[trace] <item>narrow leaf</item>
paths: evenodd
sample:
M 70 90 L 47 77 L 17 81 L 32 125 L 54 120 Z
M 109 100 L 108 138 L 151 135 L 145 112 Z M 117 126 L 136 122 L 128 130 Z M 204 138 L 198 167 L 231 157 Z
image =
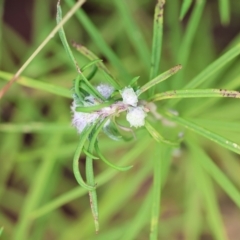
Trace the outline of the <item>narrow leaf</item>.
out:
M 167 79 L 174 74 L 179 71 L 182 67 L 181 65 L 176 65 L 176 66 L 165 72 L 159 75 L 155 78 L 141 87 L 138 91 L 137 94 L 140 95 L 144 92 L 148 90 L 150 88 L 163 81 Z
M 94 218 L 95 230 L 97 234 L 99 230 L 99 224 L 98 215 L 99 217 L 98 209 L 98 205 L 97 194 L 96 189 L 93 189 L 89 191 L 90 204 L 92 212 L 93 220 Z M 89 137 L 89 144 L 88 151 L 91 155 L 92 154 L 94 150 L 95 142 L 97 141 L 97 137 L 102 128 L 108 119 L 108 118 L 103 119 L 105 120 L 99 119 L 98 121 L 95 125 L 92 131 L 92 133 Z M 95 180 L 93 166 L 93 160 L 91 157 L 87 156 L 86 161 L 86 175 L 87 183 L 88 185 L 95 186 Z
M 95 156 L 94 155 L 87 151 L 87 149 L 83 147 L 83 151 L 85 155 L 93 159 L 97 159 L 96 160 L 100 158 Z
M 61 28 L 59 30 L 59 34 L 60 38 L 65 50 L 67 53 L 75 68 L 79 69 L 78 65 L 75 58 L 74 57 L 72 52 L 67 41 L 65 33 L 63 28 L 61 25 Z M 58 25 L 62 20 L 62 12 L 60 4 L 60 0 L 59 0 L 57 4 L 57 12 L 56 19 Z
M 73 172 L 76 179 L 79 184 L 79 185 L 88 190 L 94 190 L 95 188 L 95 186 L 90 186 L 86 184 L 83 180 L 83 179 L 79 170 L 79 158 L 81 154 L 84 144 L 95 125 L 93 124 L 90 126 L 82 132 L 80 137 L 78 145 L 76 151 L 74 155 L 73 162 Z
M 98 47 L 111 63 L 111 64 L 117 68 L 123 79 L 129 80 L 130 76 L 126 69 L 123 65 L 122 61 L 118 58 L 114 52 L 102 36 L 100 31 L 99 30 L 93 23 L 86 13 L 81 9 L 78 9 L 77 13 L 76 11 L 76 16 L 82 26 L 84 27 L 86 31 L 90 36 L 96 45 Z M 66 4 L 71 7 L 75 4 L 74 0 L 65 0 Z
M 146 129 L 149 133 L 154 139 L 155 140 L 160 143 L 164 143 L 168 145 L 175 146 L 179 146 L 179 142 L 173 142 L 169 140 L 166 139 L 160 135 L 158 131 L 154 128 L 152 126 L 148 121 L 145 121 L 145 127 Z
M 184 90 L 179 90 L 169 91 L 157 94 L 153 96 L 150 100 L 153 101 L 158 101 L 166 99 L 183 98 L 196 98 L 215 97 L 223 97 L 236 98 L 240 98 L 240 92 L 236 91 L 221 89 L 188 89 Z
M 236 153 L 240 154 L 240 147 L 238 144 L 231 141 L 221 136 L 202 127 L 188 120 L 181 118 L 170 113 L 167 115 L 171 118 L 170 119 L 179 124 L 195 132 L 224 147 Z
M 101 160 L 109 166 L 113 168 L 114 169 L 121 171 L 126 171 L 132 168 L 133 166 L 122 167 L 118 166 L 115 165 L 106 159 L 101 152 L 98 145 L 98 143 L 96 140 L 95 147 L 96 151 L 99 156 Z
M 221 0 L 217 1 L 219 2 L 219 9 L 221 21 L 222 24 L 225 25 L 229 24 L 230 20 L 230 4 L 229 0 Z
M 77 107 L 74 109 L 78 112 L 83 112 L 87 113 L 99 110 L 105 107 L 107 107 L 113 104 L 114 102 L 114 100 L 110 101 L 108 101 L 97 105 L 85 107 Z
M 154 20 L 152 47 L 151 60 L 150 75 L 150 79 L 154 79 L 159 73 L 160 63 L 161 53 L 162 47 L 163 19 L 163 12 L 165 1 L 166 0 L 161 0 L 159 1 L 158 1 L 155 7 Z M 154 87 L 153 87 L 150 92 L 150 96 L 152 96 L 154 93 Z
M 120 85 L 117 81 L 111 74 L 110 72 L 102 61 L 96 63 L 96 66 L 101 70 L 105 77 L 108 82 L 117 89 L 120 89 Z M 78 51 L 83 55 L 89 59 L 89 60 L 93 61 L 98 59 L 98 57 L 88 49 L 82 45 L 77 43 L 73 42 L 73 45 L 76 49 Z
M 229 179 L 219 168 L 214 162 L 213 160 L 209 158 L 209 157 L 204 151 L 199 148 L 192 146 L 192 147 L 194 151 L 201 161 L 198 162 L 202 165 L 202 166 L 211 176 L 222 188 L 235 203 L 239 208 L 240 206 L 240 192 Z
M 36 80 L 31 78 L 25 77 L 19 77 L 17 83 L 19 83 L 21 85 L 35 89 L 42 90 L 53 94 L 58 95 L 63 97 L 72 98 L 71 93 L 68 89 L 47 83 Z M 1 71 L 0 72 L 0 78 L 2 78 L 4 80 L 9 81 L 12 79 L 13 75 L 9 73 Z
M 192 2 L 192 0 L 183 0 L 183 1 L 180 13 L 180 20 L 182 20 L 184 18 L 190 7 Z
M 196 175 L 196 182 L 198 187 L 202 194 L 204 202 L 204 207 L 207 213 L 206 220 L 215 237 L 215 239 L 222 240 L 227 240 L 226 231 L 225 231 L 217 199 L 212 182 L 211 180 L 202 167 L 200 163 L 202 160 L 199 156 L 195 150 L 195 149 L 200 148 L 199 147 L 192 144 L 192 143 L 188 142 L 189 147 L 190 146 L 192 154 L 194 159 L 193 158 L 192 165 L 193 163 L 195 169 L 194 171 Z

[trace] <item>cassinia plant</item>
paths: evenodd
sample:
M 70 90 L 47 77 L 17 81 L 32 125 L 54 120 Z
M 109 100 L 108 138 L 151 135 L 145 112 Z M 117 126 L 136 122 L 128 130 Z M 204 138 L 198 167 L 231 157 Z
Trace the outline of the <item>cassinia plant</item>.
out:
M 118 82 L 109 72 L 105 65 L 91 52 L 81 45 L 74 43 L 75 48 L 92 61 L 84 67 L 80 68 L 77 63 L 68 44 L 63 28 L 58 31 L 64 47 L 72 62 L 77 71 L 77 76 L 74 81 L 72 110 L 73 116 L 72 123 L 76 128 L 80 136 L 78 146 L 73 159 L 73 170 L 76 180 L 81 186 L 89 191 L 90 201 L 96 232 L 99 232 L 98 208 L 96 188 L 97 184 L 94 179 L 93 163 L 95 159 L 99 158 L 111 167 L 121 171 L 129 170 L 133 166 L 125 167 L 118 167 L 108 161 L 102 154 L 98 146 L 98 135 L 102 129 L 112 140 L 119 140 L 123 138 L 120 134 L 119 129 L 130 131 L 134 128 L 144 127 L 157 142 L 177 147 L 183 134 L 179 134 L 179 139 L 175 142 L 166 139 L 152 126 L 150 118 L 148 120 L 148 115 L 152 115 L 157 120 L 173 121 L 190 129 L 230 149 L 235 152 L 240 153 L 240 146 L 200 127 L 177 116 L 177 112 L 165 109 L 159 114 L 154 103 L 165 99 L 184 98 L 211 97 L 219 97 L 240 98 L 240 92 L 221 89 L 192 89 L 200 83 L 196 80 L 189 83 L 189 88 L 158 93 L 154 95 L 154 86 L 167 79 L 180 70 L 182 66 L 178 65 L 158 76 L 159 57 L 160 53 L 158 43 L 161 37 L 163 8 L 165 1 L 162 0 L 157 3 L 155 12 L 154 25 L 154 31 L 151 76 L 152 80 L 140 87 L 137 83 L 138 77 L 132 79 L 128 86 L 121 86 Z M 108 83 L 103 83 L 95 87 L 90 81 L 96 71 L 96 67 L 102 71 L 105 76 L 105 81 Z M 82 178 L 78 165 L 79 157 L 82 151 L 86 154 L 86 183 Z M 130 126 L 122 126 L 116 122 L 122 112 L 126 112 L 126 119 Z M 62 19 L 61 7 L 59 2 L 57 8 L 57 22 L 60 23 Z M 93 71 L 88 78 L 83 72 L 90 67 L 94 67 Z M 142 98 L 142 94 L 149 90 L 149 97 Z M 151 230 L 154 235 L 156 226 L 154 223 Z
M 160 60 L 162 49 L 163 15 L 165 0 L 156 1 L 153 23 L 152 54 L 146 54 L 144 42 L 139 34 L 131 34 L 137 32 L 137 27 L 132 20 L 127 1 L 119 0 L 108 1 L 118 9 L 127 32 L 139 58 L 149 72 L 144 84 L 140 84 L 139 77 L 117 80 L 110 72 L 103 62 L 87 48 L 73 41 L 72 46 L 90 61 L 80 68 L 74 57 L 64 33 L 63 26 L 71 16 L 75 13 L 98 45 L 111 64 L 115 66 L 122 75 L 121 61 L 109 54 L 109 49 L 99 33 L 80 7 L 84 1 L 64 0 L 68 5 L 73 7 L 63 19 L 59 0 L 57 7 L 57 25 L 48 36 L 15 75 L 0 71 L 0 77 L 5 80 L 11 79 L 10 84 L 0 91 L 0 100 L 11 83 L 17 80 L 22 85 L 53 93 L 62 97 L 72 98 L 71 110 L 72 122 L 79 136 L 78 144 L 73 159 L 73 172 L 76 179 L 81 188 L 74 189 L 51 201 L 44 196 L 54 168 L 54 160 L 58 158 L 61 153 L 60 148 L 66 142 L 60 143 L 62 137 L 59 133 L 63 125 L 57 123 L 51 124 L 21 125 L 1 124 L 0 129 L 14 131 L 14 128 L 23 132 L 27 129 L 41 129 L 45 132 L 52 128 L 55 132 L 37 158 L 41 155 L 43 160 L 35 178 L 30 176 L 31 187 L 26 197 L 22 195 L 20 200 L 24 197 L 24 204 L 18 217 L 19 221 L 13 224 L 14 234 L 14 240 L 28 239 L 29 231 L 33 220 L 85 194 L 86 189 L 89 193 L 90 203 L 96 231 L 99 231 L 99 222 L 97 190 L 99 180 L 95 181 L 94 164 L 99 159 L 115 170 L 126 171 L 134 166 L 119 166 L 106 159 L 99 147 L 101 140 L 100 131 L 105 134 L 113 141 L 125 141 L 136 140 L 135 153 L 147 148 L 145 139 L 136 138 L 137 133 L 145 132 L 144 138 L 148 135 L 156 142 L 157 147 L 144 160 L 144 167 L 135 171 L 136 176 L 143 169 L 149 170 L 153 161 L 153 182 L 152 186 L 144 198 L 142 208 L 137 209 L 136 217 L 132 220 L 133 224 L 124 223 L 121 227 L 109 231 L 109 239 L 116 239 L 115 234 L 120 228 L 122 239 L 135 239 L 144 227 L 150 222 L 150 239 L 155 240 L 159 239 L 160 198 L 163 185 L 168 172 L 172 153 L 178 154 L 182 142 L 188 151 L 186 155 L 190 160 L 183 166 L 187 169 L 184 173 L 191 178 L 184 183 L 193 191 L 187 194 L 187 203 L 188 207 L 186 230 L 188 240 L 200 238 L 199 230 L 201 225 L 195 221 L 202 210 L 201 205 L 206 205 L 206 210 L 209 214 L 206 222 L 216 239 L 226 240 L 217 208 L 217 202 L 212 185 L 207 173 L 220 185 L 234 203 L 240 208 L 240 192 L 201 148 L 200 140 L 193 137 L 190 132 L 196 133 L 235 153 L 240 154 L 240 147 L 237 143 L 199 125 L 197 119 L 188 119 L 189 115 L 182 113 L 179 103 L 182 99 L 203 98 L 240 98 L 240 92 L 223 89 L 198 88 L 201 84 L 205 84 L 234 58 L 240 54 L 240 43 L 234 43 L 225 53 L 210 64 L 193 79 L 181 73 L 190 67 L 186 64 L 190 54 L 191 44 L 196 34 L 206 0 L 199 0 L 167 1 L 174 7 L 181 2 L 180 20 L 184 18 L 189 9 L 193 6 L 187 28 L 178 35 L 183 39 L 174 61 L 178 65 L 160 74 Z M 71 90 L 42 81 L 38 81 L 25 77 L 18 78 L 25 68 L 52 38 L 58 31 L 63 45 L 76 71 L 76 75 Z M 77 230 L 72 232 L 72 222 L 65 228 L 65 222 L 61 219 L 56 223 L 57 237 L 63 232 L 59 230 L 64 225 L 64 230 L 71 234 L 72 239 L 88 239 L 86 230 L 85 235 L 80 236 L 87 225 L 85 217 L 83 226 L 77 222 Z M 219 0 L 220 12 L 222 23 L 226 24 L 229 20 L 229 9 L 228 0 Z M 86 157 L 85 173 L 86 181 L 79 166 L 79 159 L 82 152 Z M 59 103 L 51 105 L 48 100 L 48 104 L 59 116 L 62 110 Z M 161 83 L 173 75 L 174 85 L 168 92 L 166 82 Z M 104 76 L 95 85 L 93 78 L 98 70 Z M 10 159 L 18 155 L 19 147 L 16 143 L 16 151 L 12 156 L 7 147 L 6 155 Z M 196 107 L 205 111 L 212 104 L 204 102 Z M 31 228 L 36 236 L 42 231 L 42 219 L 38 228 Z M 108 201 L 116 200 L 120 196 L 112 196 L 110 191 L 106 195 Z M 0 235 L 4 237 L 5 232 L 9 231 L 1 222 Z M 119 192 L 122 195 L 133 192 L 134 184 L 125 192 Z M 228 122 L 228 128 L 235 129 L 239 124 Z M 149 202 L 152 208 L 150 221 L 148 220 Z M 139 184 L 139 179 L 134 175 L 131 180 Z M 159 130 L 161 126 L 163 130 L 169 130 L 167 136 Z M 107 172 L 101 183 L 110 179 Z M 192 104 L 192 111 L 198 114 L 198 109 Z M 233 86 L 228 89 L 239 87 L 239 83 Z M 163 90 L 156 91 L 160 84 Z M 8 196 L 12 201 L 12 191 Z M 41 1 L 35 1 L 39 4 L 46 4 Z M 207 20 L 202 19 L 206 27 Z M 205 36 L 201 33 L 201 42 Z M 185 134 L 181 129 L 188 129 Z M 173 126 L 175 131 L 170 135 Z M 70 239 L 64 235 L 62 239 Z M 175 43 L 175 50 L 179 46 Z M 214 120 L 213 125 L 219 123 Z M 184 106 L 184 111 L 189 109 Z M 175 40 L 175 34 L 171 39 Z M 110 207 L 110 211 L 116 213 Z M 183 226 L 179 224 L 182 231 Z M 140 178 L 145 180 L 145 176 Z

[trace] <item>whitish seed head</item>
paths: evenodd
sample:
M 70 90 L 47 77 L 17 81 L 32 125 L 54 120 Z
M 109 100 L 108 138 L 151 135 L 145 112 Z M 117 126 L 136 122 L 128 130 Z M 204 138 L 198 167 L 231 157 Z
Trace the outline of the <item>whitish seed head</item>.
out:
M 136 107 L 138 102 L 138 98 L 136 93 L 134 92 L 133 88 L 129 87 L 124 88 L 121 92 L 120 90 L 120 93 L 121 94 L 123 101 L 123 103 L 126 104 Z

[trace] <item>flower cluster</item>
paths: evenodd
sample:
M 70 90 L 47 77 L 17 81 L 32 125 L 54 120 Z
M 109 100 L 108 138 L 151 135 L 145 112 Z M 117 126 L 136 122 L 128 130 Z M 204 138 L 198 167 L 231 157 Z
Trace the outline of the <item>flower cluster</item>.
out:
M 91 95 L 86 96 L 83 101 L 80 105 L 76 99 L 74 99 L 71 109 L 73 113 L 72 123 L 77 129 L 80 134 L 88 125 L 93 124 L 96 120 L 103 119 L 109 116 L 115 116 L 122 112 L 127 111 L 126 119 L 130 124 L 131 127 L 139 127 L 144 126 L 145 122 L 146 113 L 143 106 L 140 105 L 138 101 L 138 97 L 135 91 L 130 87 L 125 87 L 123 90 L 119 91 L 122 98 L 122 100 L 117 100 L 109 106 L 94 111 L 89 113 L 85 112 L 80 112 L 76 111 L 76 107 L 82 106 L 87 107 L 95 106 L 103 103 Z M 113 87 L 105 84 L 101 84 L 96 87 L 96 89 L 106 100 L 106 102 L 110 98 L 114 91 Z

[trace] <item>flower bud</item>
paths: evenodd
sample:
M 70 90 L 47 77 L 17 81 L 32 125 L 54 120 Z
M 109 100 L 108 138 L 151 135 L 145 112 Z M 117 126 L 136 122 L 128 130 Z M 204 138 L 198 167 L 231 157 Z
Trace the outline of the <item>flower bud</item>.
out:
M 134 92 L 133 88 L 129 87 L 125 87 L 121 92 L 120 90 L 120 94 L 121 94 L 123 99 L 123 103 L 126 104 L 136 107 L 138 102 L 138 98 L 136 93 Z
M 131 127 L 132 127 L 132 126 L 137 128 L 145 125 L 145 120 L 146 114 L 142 107 L 137 107 L 133 108 L 129 109 L 129 110 L 126 116 L 127 121 L 129 122 Z

